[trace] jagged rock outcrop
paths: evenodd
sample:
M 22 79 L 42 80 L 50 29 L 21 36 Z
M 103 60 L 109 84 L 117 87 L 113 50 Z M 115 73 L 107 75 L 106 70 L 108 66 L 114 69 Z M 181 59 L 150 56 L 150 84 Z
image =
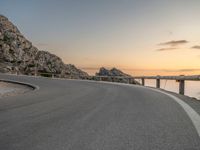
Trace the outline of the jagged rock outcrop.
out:
M 66 64 L 65 67 L 66 73 L 65 71 L 65 76 L 68 78 L 77 78 L 86 79 L 84 78 L 89 79 L 89 77 L 87 73 L 75 67 L 74 65 L 70 64 Z
M 114 68 L 110 69 L 110 70 L 103 67 L 102 66 L 97 74 L 96 72 L 96 75 L 101 76 L 119 76 L 128 77 L 132 77 L 129 75 L 124 73 L 120 70 L 116 68 Z
M 110 69 L 110 70 L 103 67 L 100 68 L 98 73 L 96 73 L 96 76 L 103 76 L 106 78 L 102 78 L 103 80 L 108 81 L 115 82 L 128 83 L 135 84 L 139 84 L 132 76 L 127 74 L 116 68 L 114 68 Z
M 55 55 L 45 51 L 38 51 L 38 52 L 35 58 L 38 71 L 39 72 L 44 72 L 42 73 L 50 72 L 56 74 L 61 74 L 66 68 L 65 69 L 65 65 L 62 61 L 61 58 L 60 58 Z
M 12 24 L 7 18 L 1 15 L 0 16 L 0 72 L 7 73 L 29 74 L 32 75 L 36 73 L 42 75 L 48 76 L 51 74 L 56 74 L 54 75 L 58 77 L 73 78 L 87 78 L 88 74 L 78 69 L 74 66 L 69 64 L 69 65 L 64 64 L 62 60 L 57 56 L 46 51 L 41 51 L 34 47 L 31 42 L 26 39 L 20 32 L 17 27 Z
M 24 70 L 28 65 L 30 63 L 34 61 L 35 56 L 38 51 L 38 49 L 31 45 L 33 44 L 24 38 L 24 37 L 14 25 L 5 17 L 1 15 L 0 16 L 0 69 L 1 67 L 0 71 L 3 72 L 18 72 L 25 73 Z

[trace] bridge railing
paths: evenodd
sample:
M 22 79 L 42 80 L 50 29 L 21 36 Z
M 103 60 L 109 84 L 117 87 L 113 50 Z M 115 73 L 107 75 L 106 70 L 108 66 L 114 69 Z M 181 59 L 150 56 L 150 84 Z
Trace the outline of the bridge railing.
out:
M 175 76 L 161 76 L 157 75 L 159 76 L 135 76 L 134 79 L 141 79 L 142 81 L 142 85 L 145 86 L 145 79 L 155 79 L 156 81 L 156 88 L 160 88 L 160 80 L 177 80 L 175 81 L 179 82 L 179 94 L 180 94 L 184 95 L 185 91 L 185 81 L 200 81 L 200 75 L 184 76 L 185 75 Z

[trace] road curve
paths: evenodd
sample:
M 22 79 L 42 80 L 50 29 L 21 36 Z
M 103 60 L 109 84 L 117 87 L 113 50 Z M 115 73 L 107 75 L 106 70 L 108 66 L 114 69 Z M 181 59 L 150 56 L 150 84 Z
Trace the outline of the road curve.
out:
M 149 89 L 137 86 L 128 86 L 73 80 L 62 80 L 22 76 L 11 76 L 0 74 L 0 79 L 6 79 L 29 83 L 34 85 L 38 85 L 41 89 L 13 97 L 7 97 L 0 100 L 0 150 L 200 150 L 200 138 L 190 118 L 181 106 L 169 96 Z

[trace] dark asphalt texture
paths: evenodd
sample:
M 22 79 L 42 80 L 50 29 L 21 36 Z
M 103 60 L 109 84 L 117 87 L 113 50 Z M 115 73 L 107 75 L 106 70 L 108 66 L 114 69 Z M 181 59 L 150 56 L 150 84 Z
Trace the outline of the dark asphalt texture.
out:
M 0 79 L 10 79 L 40 86 L 40 89 L 12 97 L 7 97 L 0 100 L 0 150 L 200 150 L 200 138 L 192 122 L 182 107 L 171 98 L 161 93 L 137 86 L 130 86 L 110 84 L 98 82 L 93 82 L 73 80 L 61 80 L 44 78 L 21 76 L 12 76 L 0 74 Z M 199 109 L 200 103 L 197 104 Z

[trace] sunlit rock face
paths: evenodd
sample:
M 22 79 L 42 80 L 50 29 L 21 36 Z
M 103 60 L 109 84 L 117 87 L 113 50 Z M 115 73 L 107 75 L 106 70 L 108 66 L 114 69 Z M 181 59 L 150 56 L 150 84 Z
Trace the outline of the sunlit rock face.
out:
M 79 79 L 77 78 L 86 79 L 90 79 L 89 75 L 85 72 L 75 67 L 74 65 L 70 64 L 66 64 L 65 67 L 65 71 L 66 69 L 65 73 L 65 77 L 68 78 L 72 78 Z
M 105 78 L 102 78 L 102 79 L 114 82 L 129 83 L 135 84 L 139 84 L 138 82 L 134 80 L 134 78 L 130 75 L 127 74 L 116 68 L 114 68 L 110 69 L 110 70 L 103 67 L 100 68 L 98 73 L 96 73 L 96 76 L 103 76 L 101 77 L 105 76 Z
M 129 75 L 124 73 L 120 70 L 116 68 L 114 68 L 110 69 L 110 70 L 103 67 L 102 66 L 97 74 L 96 72 L 96 75 L 103 76 L 119 76 L 128 77 L 132 77 Z
M 36 54 L 38 51 L 38 49 L 34 47 L 30 41 L 26 40 L 24 36 L 20 33 L 16 26 L 15 26 L 5 17 L 1 15 L 0 16 L 0 69 L 1 67 L 0 71 L 3 72 L 19 72 L 23 74 L 27 72 L 24 71 L 28 64 L 33 63 L 35 59 Z
M 57 56 L 46 51 L 41 51 L 34 47 L 31 42 L 26 39 L 20 32 L 17 27 L 10 22 L 5 16 L 1 15 L 0 16 L 0 72 L 7 73 L 14 73 L 32 75 L 36 73 L 45 75 L 44 74 L 48 75 L 49 74 L 53 74 L 57 77 L 74 78 L 87 78 L 88 74 L 78 69 L 73 65 L 68 65 L 64 64 L 62 60 Z

